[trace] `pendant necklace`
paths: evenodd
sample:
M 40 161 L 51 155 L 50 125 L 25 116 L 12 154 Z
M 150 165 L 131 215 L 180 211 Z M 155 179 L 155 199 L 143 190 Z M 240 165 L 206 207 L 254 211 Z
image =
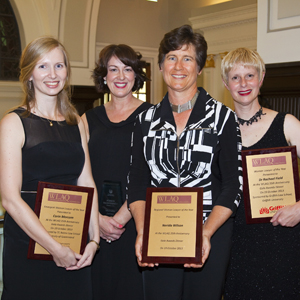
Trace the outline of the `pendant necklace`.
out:
M 52 127 L 53 126 L 53 122 L 49 119 L 46 117 L 45 116 L 38 108 L 37 106 L 36 109 L 42 116 L 44 118 L 48 121 L 50 126 Z
M 255 115 L 250 118 L 251 119 L 245 120 L 243 119 L 238 117 L 239 126 L 240 125 L 244 125 L 246 123 L 247 127 L 248 126 L 255 122 L 258 122 L 258 117 L 260 120 L 262 115 L 266 115 L 266 113 L 263 113 L 262 109 L 262 105 L 259 110 L 255 113 Z
M 197 91 L 193 97 L 192 99 L 185 103 L 181 105 L 175 105 L 170 102 L 170 105 L 173 112 L 175 112 L 180 113 L 193 108 L 195 104 L 199 94 L 199 91 Z

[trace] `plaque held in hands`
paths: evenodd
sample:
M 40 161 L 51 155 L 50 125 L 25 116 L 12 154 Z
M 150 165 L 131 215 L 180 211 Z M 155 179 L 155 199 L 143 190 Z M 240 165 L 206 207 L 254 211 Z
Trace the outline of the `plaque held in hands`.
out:
M 260 223 L 268 223 L 277 211 L 287 205 L 295 204 L 299 199 L 299 179 L 296 146 L 289 146 L 285 147 L 271 148 L 252 150 L 242 150 L 243 173 L 244 185 L 243 189 L 245 208 L 246 220 L 247 224 Z
M 202 233 L 203 211 L 203 188 L 184 188 L 148 188 L 147 192 L 145 216 L 143 241 L 142 262 L 151 263 L 180 264 L 191 263 L 201 264 L 202 258 Z
M 94 190 L 93 188 L 44 182 L 43 182 L 39 182 L 38 185 L 35 207 L 34 211 L 44 227 L 55 240 L 64 246 L 68 247 L 77 253 L 83 254 L 87 242 L 90 217 Z M 48 260 L 52 260 L 53 258 L 49 252 L 32 239 L 30 239 L 28 253 L 27 257 L 31 259 Z

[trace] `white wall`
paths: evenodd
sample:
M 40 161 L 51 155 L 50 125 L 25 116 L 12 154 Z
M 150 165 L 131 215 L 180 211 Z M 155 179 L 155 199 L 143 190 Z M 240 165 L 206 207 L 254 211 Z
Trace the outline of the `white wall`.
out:
M 247 47 L 251 49 L 256 49 L 257 33 L 257 4 L 252 4 L 248 5 L 248 1 L 244 1 L 244 6 L 238 7 L 224 3 L 214 6 L 221 8 L 217 11 L 212 13 L 200 14 L 189 19 L 194 30 L 198 30 L 202 32 L 208 44 L 208 55 L 211 55 L 214 63 L 212 67 L 205 67 L 202 72 L 203 80 L 203 86 L 211 96 L 233 109 L 234 107 L 232 98 L 230 94 L 224 86 L 221 77 L 221 62 L 224 55 L 228 52 L 239 47 Z
M 257 50 L 267 64 L 274 63 L 300 61 L 300 0 L 258 0 L 258 20 L 257 43 Z
M 91 71 L 95 66 L 96 36 L 99 9 L 101 0 L 9 0 L 15 13 L 19 28 L 22 50 L 31 41 L 36 38 L 43 35 L 50 35 L 60 40 L 66 48 L 70 56 L 71 68 L 71 84 L 76 85 L 93 85 L 91 78 Z M 0 120 L 8 109 L 19 104 L 23 96 L 20 83 L 16 82 L 0 81 Z
M 31 41 L 36 38 L 43 35 L 50 35 L 60 40 L 66 48 L 70 56 L 71 66 L 72 70 L 71 83 L 75 85 L 93 85 L 90 75 L 90 70 L 94 67 L 95 59 L 96 37 L 97 26 L 100 3 L 101 0 L 10 0 L 10 1 L 15 12 L 20 30 L 21 39 L 23 48 Z
M 168 7 L 168 0 L 158 0 L 158 2 L 152 2 L 144 0 L 101 0 L 97 29 L 97 43 L 120 44 L 122 43 L 130 45 L 135 45 L 141 47 L 145 47 L 158 48 L 160 41 L 165 33 L 169 31 L 168 22 L 169 18 Z
M 72 73 L 72 84 L 83 85 L 93 85 L 90 75 L 98 55 L 97 44 L 120 43 L 125 43 L 140 51 L 147 60 L 153 62 L 153 85 L 152 102 L 157 103 L 163 96 L 163 83 L 156 62 L 156 51 L 163 36 L 169 30 L 186 23 L 191 23 L 195 29 L 202 31 L 209 44 L 208 53 L 214 55 L 215 68 L 207 68 L 199 79 L 212 95 L 230 106 L 231 99 L 226 93 L 220 81 L 220 71 L 219 67 L 222 53 L 241 46 L 257 49 L 267 63 L 273 63 L 295 61 L 300 61 L 300 0 L 235 0 L 218 3 L 222 0 L 160 0 L 156 3 L 143 0 L 10 0 L 16 15 L 20 30 L 22 49 L 30 41 L 40 35 L 50 34 L 61 39 L 65 45 L 71 57 Z M 8 82 L 0 82 L 0 118 L 8 108 L 19 103 L 23 94 L 18 83 Z M 258 22 L 256 18 L 256 1 L 258 8 Z

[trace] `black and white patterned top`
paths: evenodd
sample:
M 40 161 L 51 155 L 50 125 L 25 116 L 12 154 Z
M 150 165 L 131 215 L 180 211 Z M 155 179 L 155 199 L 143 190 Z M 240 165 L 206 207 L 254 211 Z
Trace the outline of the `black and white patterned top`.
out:
M 204 191 L 203 200 L 203 218 L 205 222 L 214 205 L 218 205 L 230 208 L 234 213 L 241 199 L 242 187 L 241 144 L 240 132 L 236 116 L 233 111 L 211 97 L 203 88 L 199 88 L 200 93 L 184 130 L 178 138 L 176 131 L 176 124 L 171 109 L 167 94 L 160 103 L 139 115 L 137 119 L 133 136 L 131 166 L 130 172 L 128 176 L 128 187 L 127 196 L 128 204 L 138 200 L 146 200 L 146 188 L 150 186 L 159 187 L 203 187 Z

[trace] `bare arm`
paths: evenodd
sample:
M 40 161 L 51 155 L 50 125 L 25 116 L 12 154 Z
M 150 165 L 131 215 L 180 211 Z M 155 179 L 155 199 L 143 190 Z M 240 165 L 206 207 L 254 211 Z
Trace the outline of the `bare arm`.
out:
M 279 225 L 289 227 L 293 227 L 300 222 L 300 201 L 295 204 L 286 206 L 276 212 L 276 213 L 271 220 L 271 223 L 275 226 Z M 295 145 L 297 149 L 297 153 L 298 159 L 300 156 L 300 124 L 299 120 L 292 115 L 287 114 L 285 118 L 284 125 L 284 131 L 286 139 L 289 145 Z
M 203 266 L 209 255 L 211 247 L 211 245 L 210 241 L 212 237 L 215 233 L 228 219 L 231 215 L 232 213 L 231 209 L 221 206 L 217 205 L 215 206 L 214 206 L 208 218 L 204 224 L 202 238 L 203 236 L 202 245 L 202 264 L 199 265 L 195 264 L 187 264 L 183 265 L 186 267 L 190 267 L 199 268 Z
M 228 208 L 222 206 L 216 205 L 212 210 L 208 218 L 204 224 L 203 231 L 203 250 L 202 263 L 204 264 L 206 260 L 208 257 L 210 249 L 210 242 L 209 244 L 209 248 L 208 245 L 206 249 L 205 245 L 206 241 L 210 240 L 215 233 L 229 218 L 232 214 L 232 211 Z
M 81 119 L 83 123 L 85 131 L 86 139 L 88 144 L 90 138 L 89 131 L 88 120 L 87 122 L 86 114 L 83 114 L 81 117 Z
M 114 216 L 113 219 L 117 221 L 120 224 L 124 226 L 126 225 L 128 221 L 133 217 L 128 209 L 127 205 L 127 201 L 125 201 L 122 206 L 119 210 Z
M 284 125 L 284 133 L 287 141 L 289 145 L 295 145 L 297 148 L 297 155 L 300 159 L 300 133 L 299 135 L 300 129 L 300 122 L 297 118 L 290 114 L 287 114 L 285 118 Z
M 2 205 L 23 231 L 48 251 L 52 255 L 55 262 L 59 267 L 68 267 L 76 265 L 77 261 L 75 254 L 71 249 L 63 246 L 54 240 L 48 233 L 42 225 L 33 211 L 21 197 L 20 193 L 22 184 L 22 154 L 21 150 L 25 139 L 23 127 L 20 119 L 14 112 L 4 117 L 0 123 L 0 166 L 0 190 L 2 198 Z
M 125 230 L 125 227 L 124 227 L 127 223 L 132 217 L 132 216 L 127 207 L 127 201 L 125 201 L 121 207 L 113 217 L 106 216 L 99 213 L 100 235 L 100 237 L 104 239 L 109 242 L 114 241 L 119 239 Z
M 78 124 L 81 136 L 82 145 L 85 155 L 85 161 L 83 169 L 78 179 L 77 185 L 81 186 L 85 186 L 94 188 L 93 202 L 92 205 L 90 221 L 89 228 L 89 236 L 90 240 L 94 240 L 98 243 L 100 242 L 100 238 L 98 216 L 98 196 L 96 187 L 93 179 L 92 174 L 89 156 L 87 142 L 86 134 L 83 122 L 81 120 Z M 82 268 L 91 264 L 97 249 L 96 243 L 89 243 L 86 247 L 84 252 L 77 264 L 77 268 Z

